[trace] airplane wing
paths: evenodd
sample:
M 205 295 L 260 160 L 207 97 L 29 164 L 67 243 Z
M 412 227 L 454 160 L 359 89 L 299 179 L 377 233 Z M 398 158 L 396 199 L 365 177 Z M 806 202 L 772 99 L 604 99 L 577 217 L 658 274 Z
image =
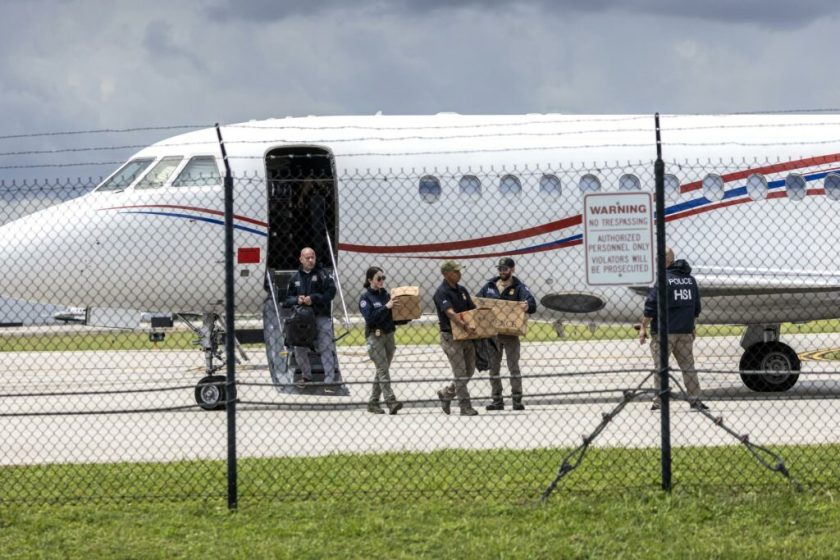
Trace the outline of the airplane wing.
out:
M 706 323 L 737 324 L 796 322 L 835 318 L 840 317 L 840 273 L 770 269 L 722 267 L 704 267 L 698 266 L 691 271 L 697 281 L 703 303 L 703 311 L 700 321 Z M 632 292 L 643 296 L 647 294 L 649 286 L 629 286 Z

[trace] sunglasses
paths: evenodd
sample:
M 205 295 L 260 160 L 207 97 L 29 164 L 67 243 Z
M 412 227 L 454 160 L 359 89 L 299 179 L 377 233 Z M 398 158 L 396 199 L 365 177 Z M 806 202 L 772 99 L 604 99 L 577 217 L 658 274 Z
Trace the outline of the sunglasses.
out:
M 497 266 L 497 270 L 503 272 L 510 270 L 510 267 L 499 266 L 498 268 Z
M 376 276 L 374 279 L 374 280 L 379 281 L 384 281 L 386 278 L 385 274 L 380 276 Z

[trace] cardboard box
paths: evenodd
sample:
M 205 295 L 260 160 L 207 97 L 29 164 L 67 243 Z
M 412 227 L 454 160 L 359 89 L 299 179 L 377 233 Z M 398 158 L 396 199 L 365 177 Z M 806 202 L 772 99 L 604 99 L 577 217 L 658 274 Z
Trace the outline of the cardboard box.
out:
M 491 298 L 487 298 L 475 297 L 474 300 L 477 306 L 491 308 L 495 314 L 495 326 L 498 334 L 517 336 L 523 336 L 527 334 L 527 323 L 528 315 L 526 311 L 521 308 L 521 302 Z
M 421 317 L 422 309 L 421 311 L 419 288 L 418 286 L 404 286 L 391 289 L 391 296 L 395 303 L 392 309 L 392 316 L 395 321 L 401 321 L 417 319 Z
M 469 325 L 475 326 L 476 330 L 474 334 L 469 333 L 452 321 L 452 333 L 455 340 L 479 339 L 496 336 L 497 332 L 495 326 L 495 315 L 491 308 L 479 308 L 463 312 L 459 314 L 462 320 Z

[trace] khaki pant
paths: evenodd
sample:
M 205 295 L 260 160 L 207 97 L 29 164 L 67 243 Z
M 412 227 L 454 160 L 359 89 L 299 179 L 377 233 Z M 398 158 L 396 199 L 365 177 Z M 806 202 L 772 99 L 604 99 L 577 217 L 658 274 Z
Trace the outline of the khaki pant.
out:
M 372 390 L 369 402 L 372 405 L 378 405 L 380 401 L 380 397 L 384 396 L 386 403 L 395 401 L 396 397 L 391 387 L 389 369 L 395 353 L 395 332 L 379 335 L 378 337 L 372 332 L 367 339 L 367 345 L 368 353 L 376 368 L 375 376 Z
M 472 340 L 454 340 L 451 333 L 440 332 L 440 343 L 450 363 L 455 382 L 443 388 L 444 393 L 450 398 L 457 396 L 461 409 L 470 408 L 470 395 L 466 385 L 474 373 L 476 364 L 475 349 Z
M 489 372 L 492 396 L 494 400 L 501 399 L 503 391 L 500 373 L 502 357 L 502 353 L 504 352 L 510 377 L 510 382 L 512 397 L 517 398 L 521 398 L 522 394 L 522 385 L 521 374 L 519 366 L 520 352 L 520 340 L 518 336 L 506 335 L 498 335 L 497 340 L 498 350 L 492 355 Z
M 675 358 L 681 370 L 686 390 L 690 398 L 699 398 L 701 391 L 698 378 L 694 363 L 693 350 L 694 335 L 690 333 L 668 335 L 668 345 L 670 354 Z M 659 392 L 661 385 L 660 377 L 658 373 L 660 368 L 659 357 L 660 345 L 657 333 L 651 337 L 650 346 L 655 368 L 655 389 Z M 654 401 L 659 402 L 659 395 L 654 396 Z

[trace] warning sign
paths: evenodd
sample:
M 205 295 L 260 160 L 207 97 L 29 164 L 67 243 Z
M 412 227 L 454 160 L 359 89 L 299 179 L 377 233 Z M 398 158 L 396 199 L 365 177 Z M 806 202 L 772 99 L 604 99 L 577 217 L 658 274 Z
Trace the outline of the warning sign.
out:
M 652 283 L 654 276 L 653 243 L 653 211 L 651 194 L 642 192 L 621 192 L 617 193 L 595 193 L 584 195 L 584 240 L 587 283 L 591 285 L 631 285 Z

